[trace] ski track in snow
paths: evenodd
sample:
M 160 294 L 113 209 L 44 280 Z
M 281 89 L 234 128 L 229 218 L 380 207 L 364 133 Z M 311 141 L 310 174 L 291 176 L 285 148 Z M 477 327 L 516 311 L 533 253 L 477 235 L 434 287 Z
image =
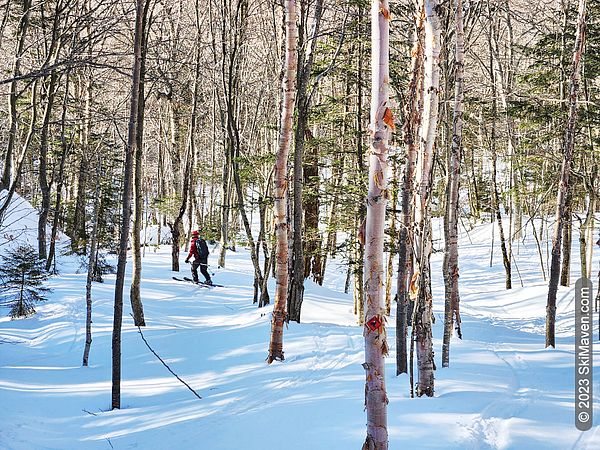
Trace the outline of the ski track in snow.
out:
M 343 294 L 345 268 L 332 259 L 324 288 L 307 281 L 302 324 L 291 323 L 284 331 L 285 361 L 266 365 L 272 305 L 261 310 L 252 305 L 252 268 L 247 252 L 228 253 L 226 269 L 215 269 L 215 280 L 227 287 L 206 289 L 170 280 L 172 275 L 188 275 L 186 265 L 179 274 L 170 272 L 170 249 L 166 247 L 156 253 L 148 249 L 144 262 L 142 291 L 147 327 L 142 330 L 153 349 L 204 398 L 199 401 L 169 373 L 145 347 L 131 321 L 126 280 L 123 337 L 122 410 L 110 411 L 110 367 L 114 276 L 94 286 L 93 340 L 88 368 L 80 367 L 85 337 L 85 274 L 77 274 L 77 262 L 61 258 L 60 276 L 51 279 L 52 295 L 33 318 L 15 321 L 0 317 L 0 406 L 0 446 L 1 450 L 80 449 L 138 449 L 346 450 L 362 446 L 365 434 L 363 349 L 364 339 L 352 313 L 352 294 Z M 443 281 L 441 275 L 433 277 L 436 364 L 436 394 L 434 398 L 409 399 L 407 375 L 395 377 L 395 310 L 387 325 L 390 354 L 386 361 L 389 413 L 390 449 L 558 449 L 596 450 L 600 448 L 598 426 L 584 433 L 575 430 L 573 414 L 573 289 L 559 288 L 557 310 L 557 349 L 544 349 L 546 285 L 540 278 L 537 254 L 530 240 L 516 247 L 516 257 L 525 286 L 521 288 L 515 273 L 512 291 L 504 291 L 504 276 L 499 246 L 494 247 L 494 267 L 489 267 L 491 225 L 483 224 L 460 237 L 462 341 L 452 338 L 449 369 L 440 366 L 443 319 Z M 440 274 L 441 253 L 432 256 L 432 274 Z M 597 378 L 594 387 L 597 407 L 600 384 Z M 600 409 L 595 408 L 596 424 L 600 419 Z M 574 256 L 578 241 L 574 232 Z

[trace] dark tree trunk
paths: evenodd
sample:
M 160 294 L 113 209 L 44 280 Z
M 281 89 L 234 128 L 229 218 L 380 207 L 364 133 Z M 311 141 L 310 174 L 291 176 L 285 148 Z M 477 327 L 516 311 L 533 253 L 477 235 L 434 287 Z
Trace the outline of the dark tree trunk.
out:
M 322 0 L 316 0 L 314 15 L 313 32 L 309 39 L 307 33 L 309 13 L 309 3 L 304 1 L 300 2 L 301 10 L 300 16 L 299 51 L 297 75 L 297 120 L 295 132 L 295 139 L 293 175 L 293 249 L 291 258 L 287 305 L 288 321 L 295 321 L 300 323 L 300 318 L 304 292 L 304 282 L 306 271 L 311 269 L 305 267 L 303 224 L 303 183 L 307 180 L 303 172 L 304 146 L 308 130 L 308 116 L 310 104 L 310 97 L 308 93 L 308 85 L 313 64 L 322 11 Z
M 132 243 L 133 263 L 132 280 L 130 290 L 130 301 L 133 313 L 134 323 L 137 326 L 145 326 L 145 322 L 143 306 L 141 298 L 140 288 L 142 267 L 141 254 L 141 231 L 144 213 L 143 200 L 143 141 L 145 106 L 145 91 L 144 86 L 146 55 L 146 43 L 147 39 L 146 28 L 148 10 L 150 2 L 146 1 L 144 8 L 142 22 L 142 37 L 141 50 L 140 73 L 137 110 L 135 158 L 133 180 L 134 199 L 133 204 L 134 208 L 133 215 Z
M 97 261 L 98 243 L 98 224 L 101 201 L 100 188 L 100 183 L 102 171 L 100 158 L 98 158 L 96 173 L 96 184 L 94 200 L 94 208 L 92 220 L 92 231 L 90 249 L 88 256 L 88 268 L 86 282 L 86 337 L 82 365 L 86 367 L 88 366 L 89 355 L 92 342 L 92 282 L 94 278 L 94 273 Z
M 18 129 L 17 118 L 17 102 L 20 96 L 17 86 L 18 82 L 17 78 L 20 74 L 21 57 L 25 50 L 26 37 L 30 22 L 31 0 L 23 0 L 22 14 L 18 25 L 16 39 L 16 44 L 12 74 L 14 79 L 10 84 L 10 91 L 8 99 L 9 125 L 7 146 L 5 155 L 3 172 L 0 181 L 0 190 L 9 190 L 13 182 L 15 177 L 13 173 L 13 155 L 17 140 Z
M 137 131 L 138 105 L 140 89 L 140 80 L 142 60 L 143 26 L 144 6 L 149 0 L 136 0 L 136 13 L 134 47 L 134 62 L 132 72 L 132 83 L 127 144 L 125 150 L 125 167 L 123 192 L 122 224 L 121 226 L 117 270 L 115 286 L 114 314 L 112 340 L 112 409 L 120 409 L 121 405 L 121 333 L 123 309 L 123 292 L 127 259 L 127 250 L 130 226 L 131 210 L 132 182 L 135 149 L 136 145 Z
M 54 70 L 50 75 L 46 93 L 47 100 L 40 135 L 39 175 L 39 183 L 42 196 L 38 220 L 38 255 L 40 259 L 47 259 L 47 247 L 46 230 L 50 208 L 51 186 L 48 180 L 47 172 L 48 164 L 48 143 L 50 122 L 56 91 L 57 74 Z
M 488 39 L 490 58 L 489 70 L 491 78 L 492 89 L 492 116 L 490 136 L 490 147 L 492 158 L 492 190 L 491 194 L 492 200 L 492 208 L 498 224 L 503 262 L 505 270 L 505 285 L 506 289 L 512 289 L 511 264 L 511 255 L 508 254 L 504 231 L 503 222 L 500 207 L 500 197 L 497 184 L 497 171 L 496 132 L 497 106 L 496 71 L 494 61 L 491 33 L 490 32 Z M 490 21 L 493 14 L 490 11 Z
M 408 280 L 411 275 L 412 259 L 412 248 L 414 236 L 412 208 L 413 210 L 412 198 L 414 191 L 414 180 L 418 143 L 418 131 L 420 126 L 423 85 L 423 65 L 424 31 L 423 24 L 424 18 L 421 8 L 416 15 L 415 40 L 412 53 L 413 57 L 412 64 L 411 80 L 409 86 L 409 98 L 413 100 L 407 105 L 403 130 L 405 144 L 407 148 L 407 157 L 401 190 L 401 214 L 398 244 L 398 270 L 397 281 L 396 344 L 397 348 L 396 359 L 396 374 L 407 373 L 407 360 L 408 350 L 407 345 L 409 296 L 408 291 Z
M 579 0 L 577 29 L 572 62 L 568 118 L 565 130 L 563 144 L 563 158 L 561 170 L 560 181 L 557 197 L 556 224 L 552 246 L 549 287 L 546 311 L 546 347 L 555 347 L 555 333 L 556 299 L 558 286 L 560 265 L 562 232 L 564 224 L 569 218 L 565 217 L 568 210 L 567 200 L 569 196 L 570 186 L 569 181 L 574 149 L 577 114 L 577 100 L 579 91 L 581 58 L 584 51 L 585 37 L 585 28 L 586 4 L 585 0 Z
M 65 95 L 64 95 L 62 112 L 60 137 L 61 145 L 61 153 L 56 191 L 56 197 L 54 209 L 54 213 L 49 250 L 45 270 L 49 271 L 56 257 L 56 241 L 58 233 L 59 220 L 61 215 L 62 199 L 62 192 L 64 181 L 64 176 L 65 164 L 69 151 L 69 147 L 66 140 L 66 134 L 65 130 L 66 124 L 66 116 L 68 99 L 69 73 L 67 73 L 65 87 Z
M 572 243 L 572 221 L 573 217 L 572 208 L 572 191 L 569 189 L 567 193 L 567 198 L 565 206 L 563 231 L 562 240 L 562 259 L 560 279 L 560 285 L 569 287 L 570 283 L 571 249 Z

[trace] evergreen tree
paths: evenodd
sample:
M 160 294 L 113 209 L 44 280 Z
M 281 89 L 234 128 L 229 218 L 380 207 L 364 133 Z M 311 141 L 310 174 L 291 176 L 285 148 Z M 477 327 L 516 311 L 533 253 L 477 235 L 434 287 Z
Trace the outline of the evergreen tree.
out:
M 44 260 L 40 260 L 35 249 L 29 245 L 22 245 L 6 254 L 1 256 L 0 273 L 0 290 L 3 294 L 0 304 L 11 308 L 9 313 L 12 318 L 26 317 L 35 314 L 34 304 L 47 299 L 43 296 L 51 290 L 42 285 L 49 277 L 49 273 L 44 270 Z

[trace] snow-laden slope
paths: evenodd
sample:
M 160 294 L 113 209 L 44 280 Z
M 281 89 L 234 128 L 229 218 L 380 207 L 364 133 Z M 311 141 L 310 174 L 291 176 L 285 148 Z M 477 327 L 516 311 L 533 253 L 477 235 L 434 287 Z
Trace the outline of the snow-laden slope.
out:
M 142 292 L 147 324 L 143 334 L 174 371 L 204 398 L 199 400 L 171 375 L 145 346 L 126 309 L 123 333 L 122 410 L 110 411 L 112 310 L 114 277 L 94 286 L 93 340 L 89 368 L 80 367 L 84 342 L 84 274 L 76 274 L 77 263 L 62 260 L 61 275 L 52 279 L 52 300 L 38 308 L 39 314 L 27 320 L 0 320 L 0 449 L 34 449 L 269 449 L 344 450 L 361 448 L 365 434 L 363 350 L 362 329 L 356 326 L 352 311 L 352 296 L 343 293 L 345 270 L 335 260 L 328 269 L 326 288 L 308 283 L 301 325 L 291 323 L 284 336 L 285 362 L 265 365 L 270 327 L 270 308 L 258 309 L 251 304 L 252 269 L 247 252 L 228 253 L 226 269 L 215 269 L 214 280 L 228 287 L 209 289 L 171 281 L 169 249 L 165 246 L 157 252 L 147 249 L 144 261 Z M 506 291 L 497 238 L 493 266 L 489 267 L 492 226 L 487 224 L 461 235 L 461 298 L 464 340 L 451 343 L 451 367 L 443 370 L 440 363 L 443 314 L 443 282 L 440 274 L 441 252 L 433 256 L 436 353 L 436 398 L 409 399 L 407 376 L 394 377 L 394 318 L 390 319 L 388 330 L 392 353 L 387 361 L 390 449 L 599 449 L 600 445 L 598 426 L 583 434 L 574 427 L 573 290 L 559 289 L 557 350 L 544 349 L 545 286 L 531 238 L 513 248 L 524 288 L 515 269 L 512 291 Z M 600 392 L 600 372 L 596 372 L 595 393 Z

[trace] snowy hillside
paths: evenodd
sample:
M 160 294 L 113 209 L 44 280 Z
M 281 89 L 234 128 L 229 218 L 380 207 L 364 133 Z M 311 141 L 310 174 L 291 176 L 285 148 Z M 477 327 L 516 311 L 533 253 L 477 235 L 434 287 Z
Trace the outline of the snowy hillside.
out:
M 94 287 L 93 340 L 88 368 L 81 367 L 85 333 L 84 274 L 77 274 L 78 262 L 61 258 L 60 275 L 51 279 L 51 300 L 39 306 L 37 316 L 13 322 L 0 312 L 0 448 L 9 450 L 44 449 L 149 449 L 338 450 L 360 449 L 365 435 L 363 348 L 362 329 L 356 326 L 352 310 L 352 296 L 343 293 L 345 270 L 334 261 L 328 269 L 326 288 L 308 282 L 302 324 L 290 324 L 284 335 L 285 362 L 266 365 L 271 308 L 258 309 L 252 305 L 252 270 L 248 253 L 228 253 L 226 269 L 217 270 L 213 280 L 227 287 L 203 288 L 171 280 L 169 247 L 164 246 L 157 252 L 145 252 L 142 291 L 147 325 L 143 332 L 150 345 L 182 379 L 203 397 L 200 401 L 166 369 L 144 344 L 126 309 L 123 334 L 122 410 L 110 411 L 112 306 L 114 291 L 114 275 Z M 544 349 L 546 285 L 541 278 L 536 251 L 529 238 L 513 250 L 525 288 L 515 272 L 512 291 L 505 291 L 503 270 L 498 245 L 490 268 L 491 225 L 481 225 L 461 237 L 461 301 L 464 341 L 452 341 L 450 369 L 440 368 L 444 283 L 440 275 L 441 252 L 433 255 L 436 356 L 436 397 L 409 399 L 407 376 L 395 377 L 394 346 L 387 361 L 390 449 L 600 449 L 600 427 L 581 433 L 574 426 L 573 290 L 560 287 L 557 317 L 557 350 Z M 393 344 L 394 310 L 387 329 Z M 600 419 L 600 401 L 596 401 L 596 424 Z M 600 375 L 596 374 L 595 393 L 600 392 Z

